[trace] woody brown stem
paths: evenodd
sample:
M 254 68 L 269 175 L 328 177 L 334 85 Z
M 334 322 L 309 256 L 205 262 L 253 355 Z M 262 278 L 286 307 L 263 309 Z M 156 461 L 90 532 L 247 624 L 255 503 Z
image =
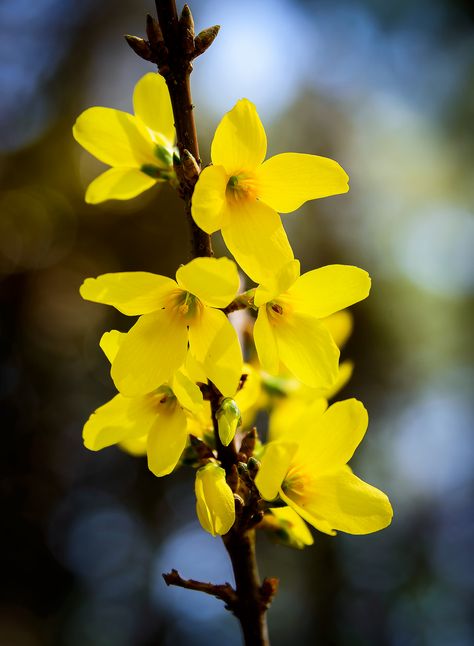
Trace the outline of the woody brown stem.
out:
M 195 38 L 193 20 L 189 8 L 186 4 L 179 18 L 175 0 L 156 0 L 158 20 L 147 16 L 147 41 L 128 36 L 127 41 L 134 51 L 144 59 L 156 63 L 168 86 L 174 117 L 179 155 L 175 162 L 175 169 L 179 184 L 179 192 L 185 203 L 185 212 L 190 226 L 192 253 L 193 257 L 206 256 L 210 258 L 213 254 L 210 236 L 198 227 L 192 218 L 191 209 L 192 195 L 201 170 L 201 166 L 190 86 L 190 75 L 192 71 L 192 61 L 209 47 L 216 36 L 219 28 L 215 26 L 201 32 Z M 217 585 L 184 579 L 175 570 L 163 576 L 167 584 L 204 592 L 223 600 L 240 621 L 246 646 L 269 646 L 266 612 L 276 591 L 277 579 L 266 579 L 260 584 L 255 552 L 255 527 L 261 519 L 262 513 L 258 508 L 259 495 L 252 482 L 240 479 L 238 467 L 243 468 L 239 460 L 245 456 L 238 453 L 234 441 L 227 447 L 220 442 L 216 414 L 222 395 L 213 385 L 203 386 L 211 405 L 217 455 L 227 474 L 229 484 L 235 493 L 236 505 L 236 521 L 233 527 L 223 539 L 231 560 L 236 583 L 235 591 L 230 584 Z M 249 305 L 247 293 L 242 301 L 235 301 L 232 309 L 239 309 Z
M 189 34 L 179 23 L 175 0 L 157 0 L 156 4 L 162 40 L 158 40 L 155 53 L 158 69 L 165 79 L 169 90 L 173 110 L 179 155 L 179 162 L 175 165 L 180 187 L 180 193 L 185 203 L 185 212 L 191 231 L 191 244 L 193 257 L 206 256 L 211 257 L 213 253 L 210 235 L 197 226 L 191 215 L 191 202 L 193 191 L 201 169 L 201 163 L 192 102 L 190 82 L 193 54 L 189 52 Z

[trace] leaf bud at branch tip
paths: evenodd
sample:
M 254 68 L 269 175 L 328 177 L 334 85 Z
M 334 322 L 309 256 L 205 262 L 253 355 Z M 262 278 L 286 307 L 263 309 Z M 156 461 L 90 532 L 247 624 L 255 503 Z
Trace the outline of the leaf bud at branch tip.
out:
M 211 45 L 215 39 L 219 31 L 220 27 L 219 25 L 215 25 L 202 31 L 197 35 L 194 41 L 195 48 L 194 53 L 196 57 L 200 55 L 206 51 Z
M 194 21 L 189 7 L 186 3 L 183 8 L 179 22 L 179 28 L 181 32 L 182 42 L 182 46 L 185 53 L 192 58 L 194 55 L 194 48 L 195 50 L 194 39 L 195 34 L 194 27 Z
M 153 54 L 151 49 L 148 43 L 144 40 L 138 37 L 130 35 L 125 35 L 124 37 L 129 45 L 136 54 L 142 58 L 148 61 L 153 61 Z
M 146 19 L 146 31 L 149 42 L 152 48 L 153 48 L 162 43 L 163 43 L 163 37 L 161 29 L 158 21 L 149 14 L 147 14 Z

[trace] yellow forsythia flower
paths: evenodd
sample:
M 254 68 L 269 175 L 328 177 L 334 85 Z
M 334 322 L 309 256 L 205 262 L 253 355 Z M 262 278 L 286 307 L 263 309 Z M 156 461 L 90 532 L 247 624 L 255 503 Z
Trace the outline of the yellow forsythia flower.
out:
M 83 437 L 86 448 L 96 451 L 115 444 L 123 445 L 129 451 L 136 454 L 147 453 L 149 469 L 157 476 L 163 476 L 171 473 L 178 463 L 187 441 L 189 416 L 200 412 L 203 406 L 203 399 L 200 388 L 190 379 L 184 367 L 175 373 L 169 384 L 164 384 L 151 393 L 134 397 L 125 397 L 120 393 L 94 412 L 84 426 Z M 114 330 L 103 335 L 100 344 L 109 360 L 113 361 L 126 335 Z
M 273 281 L 258 287 L 253 301 L 258 308 L 258 315 L 254 328 L 254 341 L 262 368 L 271 374 L 278 374 L 281 362 L 285 368 L 301 382 L 313 388 L 328 388 L 336 382 L 338 375 L 339 350 L 322 319 L 367 297 L 371 283 L 369 275 L 363 270 L 353 266 L 331 265 L 310 271 L 300 276 L 298 260 L 293 260 L 283 267 L 274 277 Z
M 300 420 L 297 428 L 289 427 L 287 437 L 279 441 L 268 443 L 255 482 L 263 498 L 270 501 L 276 499 L 278 495 L 306 521 L 321 531 L 334 536 L 336 530 L 354 534 L 365 534 L 380 530 L 390 524 L 393 513 L 389 500 L 384 493 L 359 479 L 347 465 L 367 429 L 368 417 L 364 406 L 354 398 L 334 404 L 319 416 L 309 414 L 302 425 Z
M 165 80 L 158 73 L 148 73 L 137 82 L 133 96 L 134 115 L 114 109 L 102 107 L 92 107 L 83 112 L 78 118 L 73 128 L 73 136 L 87 151 L 112 168 L 99 175 L 89 186 L 86 192 L 86 202 L 94 204 L 110 199 L 118 199 L 123 200 L 133 198 L 158 182 L 163 182 L 173 178 L 173 146 L 175 137 L 174 122 L 170 99 Z
M 239 277 L 235 263 L 227 258 L 196 258 L 176 271 L 176 282 L 170 278 L 145 272 L 130 272 L 110 274 L 86 279 L 80 289 L 81 296 L 85 299 L 114 306 L 119 311 L 129 316 L 142 315 L 127 334 L 112 363 L 111 375 L 118 390 L 126 397 L 147 394 L 170 380 L 175 372 L 184 364 L 189 349 L 194 358 L 201 364 L 207 376 L 225 396 L 233 396 L 238 386 L 242 369 L 242 357 L 240 345 L 235 331 L 225 314 L 217 308 L 224 308 L 232 301 L 238 291 Z
M 235 506 L 233 493 L 226 481 L 226 475 L 224 470 L 216 464 L 211 462 L 197 471 L 195 483 L 196 507 L 197 516 L 203 528 L 214 536 L 226 534 L 231 528 L 235 521 Z
M 217 129 L 211 147 L 212 166 L 205 168 L 199 177 L 192 200 L 192 215 L 198 226 L 210 234 L 221 229 L 225 243 L 243 270 L 257 283 L 265 282 L 267 274 L 294 258 L 278 213 L 293 212 L 308 200 L 348 192 L 348 176 L 334 160 L 308 154 L 288 153 L 276 155 L 265 161 L 267 142 L 265 131 L 253 103 L 243 98 L 224 116 Z

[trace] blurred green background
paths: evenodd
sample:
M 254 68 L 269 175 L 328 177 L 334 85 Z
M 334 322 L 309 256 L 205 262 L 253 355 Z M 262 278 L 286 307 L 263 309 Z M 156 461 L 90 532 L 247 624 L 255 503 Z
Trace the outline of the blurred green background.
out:
M 352 177 L 350 194 L 312 203 L 284 219 L 292 245 L 305 270 L 327 263 L 357 264 L 372 273 L 373 287 L 370 299 L 354 308 L 355 332 L 343 355 L 356 361 L 355 375 L 341 396 L 356 396 L 367 405 L 372 423 L 354 462 L 356 473 L 389 493 L 396 513 L 390 529 L 367 537 L 315 535 L 315 545 L 300 553 L 260 540 L 259 553 L 262 575 L 282 577 L 281 589 L 269 614 L 272 645 L 470 646 L 474 641 L 472 602 L 474 568 L 470 562 L 474 546 L 473 490 L 472 319 L 474 221 L 473 217 L 474 11 L 470 1 L 240 1 L 194 0 L 192 8 L 198 30 L 219 22 L 223 28 L 211 50 L 196 61 L 193 87 L 202 157 L 208 162 L 210 138 L 221 116 L 243 95 L 256 103 L 267 130 L 270 154 L 292 150 L 335 157 Z M 82 448 L 81 429 L 90 412 L 113 394 L 107 363 L 96 344 L 102 332 L 116 326 L 125 331 L 131 322 L 108 308 L 81 301 L 77 289 L 85 277 L 116 270 L 147 270 L 170 275 L 188 258 L 188 233 L 179 200 L 169 187 L 153 189 L 134 201 L 89 207 L 82 201 L 86 185 L 104 168 L 73 141 L 70 129 L 78 113 L 94 104 L 130 110 L 133 85 L 152 66 L 137 58 L 122 39 L 124 33 L 143 35 L 145 12 L 154 10 L 151 1 L 2 0 L 0 7 L 0 300 L 0 393 L 2 448 L 2 494 L 0 646 L 70 646 L 239 645 L 238 625 L 218 601 L 193 592 L 165 587 L 160 573 L 175 567 L 185 576 L 220 582 L 232 578 L 221 542 L 203 533 L 194 516 L 193 473 L 184 469 L 162 481 L 149 474 L 145 462 L 111 448 L 95 454 Z

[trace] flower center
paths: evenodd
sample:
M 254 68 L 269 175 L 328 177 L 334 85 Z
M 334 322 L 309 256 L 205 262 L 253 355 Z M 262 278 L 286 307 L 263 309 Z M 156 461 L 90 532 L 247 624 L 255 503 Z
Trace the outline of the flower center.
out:
M 202 307 L 201 301 L 193 294 L 184 290 L 180 290 L 176 296 L 173 304 L 175 309 L 180 316 L 188 320 L 194 318 L 200 311 Z
M 171 413 L 174 409 L 177 402 L 176 396 L 170 387 L 165 385 L 162 385 L 156 390 L 148 395 L 150 405 L 156 413 Z
M 303 503 L 309 492 L 311 481 L 311 474 L 304 465 L 299 464 L 291 466 L 282 485 L 282 489 L 286 495 L 290 496 L 296 502 Z
M 238 175 L 233 175 L 229 178 L 226 189 L 226 195 L 228 199 L 233 201 L 250 200 L 255 200 L 257 197 L 257 182 L 253 176 L 245 174 L 236 174 Z

